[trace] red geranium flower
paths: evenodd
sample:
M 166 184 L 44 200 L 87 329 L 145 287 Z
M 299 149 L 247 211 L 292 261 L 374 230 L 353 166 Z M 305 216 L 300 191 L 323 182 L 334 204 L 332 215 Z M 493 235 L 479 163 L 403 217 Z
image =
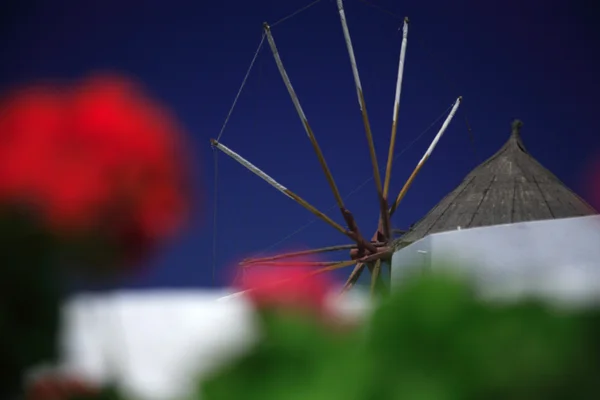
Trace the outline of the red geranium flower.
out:
M 46 88 L 35 88 L 21 91 L 6 99 L 0 104 L 0 195 L 2 200 L 19 200 L 39 196 L 41 188 L 46 184 L 49 164 L 49 158 L 52 153 L 56 138 L 59 132 L 65 129 L 63 96 Z
M 284 267 L 268 269 L 252 268 L 246 273 L 242 287 L 253 303 L 259 308 L 274 308 L 295 311 L 301 311 L 322 314 L 328 314 L 326 304 L 328 296 L 331 292 L 332 282 L 326 274 L 312 274 L 310 269 L 304 268 L 289 268 Z
M 181 130 L 167 111 L 144 95 L 140 88 L 125 79 L 114 77 L 94 77 L 71 89 L 36 88 L 16 93 L 0 103 L 0 203 L 26 203 L 38 210 L 49 226 L 58 231 L 76 233 L 99 231 L 121 244 L 135 244 L 136 250 L 142 249 L 171 234 L 184 220 L 189 200 L 185 184 L 185 169 Z

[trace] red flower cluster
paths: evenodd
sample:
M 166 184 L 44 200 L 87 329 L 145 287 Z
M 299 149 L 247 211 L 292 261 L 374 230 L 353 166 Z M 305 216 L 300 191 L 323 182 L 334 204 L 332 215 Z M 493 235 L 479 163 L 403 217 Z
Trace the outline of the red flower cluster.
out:
M 81 380 L 72 378 L 66 378 L 49 376 L 44 378 L 39 379 L 32 383 L 27 389 L 26 400 L 66 400 L 74 398 L 90 396 L 96 395 L 101 391 L 97 388 L 89 385 L 85 382 Z
M 324 274 L 312 274 L 310 269 L 300 268 L 287 268 L 254 269 L 250 269 L 244 279 L 242 287 L 255 305 L 259 308 L 278 308 L 293 311 L 304 311 L 323 315 L 328 313 L 326 305 L 328 295 L 332 292 L 332 281 Z
M 37 87 L 17 92 L 0 102 L 0 203 L 26 204 L 38 211 L 51 228 L 69 233 L 102 232 L 114 239 L 137 244 L 153 242 L 173 232 L 184 216 L 188 201 L 184 178 L 179 128 L 167 112 L 142 94 L 136 86 L 124 79 L 113 77 L 94 77 L 66 90 L 49 87 Z

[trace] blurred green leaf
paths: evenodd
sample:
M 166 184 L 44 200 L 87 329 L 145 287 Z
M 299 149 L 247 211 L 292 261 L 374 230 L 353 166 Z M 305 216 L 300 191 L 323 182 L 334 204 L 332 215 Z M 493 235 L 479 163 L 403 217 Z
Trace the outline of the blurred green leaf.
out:
M 57 337 L 59 318 L 59 306 L 62 299 L 61 275 L 56 252 L 56 243 L 52 237 L 39 227 L 27 213 L 13 210 L 0 215 L 0 252 L 3 258 L 0 268 L 0 326 L 2 338 L 0 342 L 0 370 L 3 378 L 0 387 L 0 397 L 4 398 L 18 391 L 23 373 L 29 368 L 39 363 L 54 361 L 57 353 Z
M 357 338 L 352 335 L 337 334 L 323 324 L 307 315 L 293 314 L 284 314 L 280 312 L 263 312 L 262 317 L 264 332 L 264 340 L 249 354 L 243 357 L 240 361 L 220 372 L 202 384 L 201 391 L 203 399 L 218 399 L 223 400 L 244 398 L 261 400 L 278 399 L 304 399 L 309 398 L 314 400 L 357 399 L 362 383 L 366 378 L 362 375 Z
M 446 275 L 433 274 L 411 279 L 376 308 L 365 328 L 341 336 L 313 317 L 264 311 L 261 315 L 264 331 L 263 339 L 253 351 L 201 384 L 202 399 L 236 399 L 361 399 L 454 400 L 491 398 L 506 399 L 545 399 L 588 398 L 600 388 L 597 378 L 600 364 L 595 356 L 600 346 L 600 313 L 593 310 L 582 312 L 560 312 L 538 301 L 525 301 L 509 304 L 485 303 L 475 296 L 468 282 Z

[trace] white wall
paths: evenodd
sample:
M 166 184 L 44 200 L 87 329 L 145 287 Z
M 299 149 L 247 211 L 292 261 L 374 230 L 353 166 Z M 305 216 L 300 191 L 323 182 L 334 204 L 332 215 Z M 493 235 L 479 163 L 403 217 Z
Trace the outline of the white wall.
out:
M 250 304 L 241 297 L 222 302 L 216 301 L 222 294 L 217 291 L 154 291 L 122 292 L 109 295 L 83 295 L 73 299 L 64 307 L 62 337 L 62 360 L 60 368 L 67 372 L 73 372 L 94 383 L 101 384 L 117 381 L 123 390 L 133 398 L 152 399 L 173 399 L 185 397 L 194 386 L 197 376 L 202 376 L 243 351 L 256 340 L 257 333 Z
M 431 235 L 396 252 L 392 259 L 392 270 L 393 286 L 397 287 L 408 273 L 429 268 L 443 268 L 446 264 L 465 272 L 479 283 L 484 291 L 490 295 L 499 294 L 512 297 L 532 293 L 542 294 L 558 300 L 575 301 L 590 301 L 600 296 L 600 216 L 573 218 L 530 222 L 460 230 Z
M 95 295 L 80 295 L 70 300 L 63 308 L 63 320 L 61 336 L 61 360 L 59 366 L 41 366 L 32 372 L 33 377 L 40 373 L 73 373 L 96 384 L 117 382 L 131 399 L 164 400 L 187 398 L 196 387 L 198 379 L 209 374 L 221 365 L 242 354 L 256 341 L 260 333 L 254 319 L 254 310 L 244 293 L 231 294 L 224 291 L 208 290 L 181 291 L 177 290 L 150 290 L 146 291 L 125 291 L 111 294 Z M 339 294 L 339 288 L 335 288 L 329 300 L 329 305 L 334 314 L 343 320 L 351 322 L 366 315 L 370 307 L 368 295 L 362 292 L 352 292 L 342 298 Z

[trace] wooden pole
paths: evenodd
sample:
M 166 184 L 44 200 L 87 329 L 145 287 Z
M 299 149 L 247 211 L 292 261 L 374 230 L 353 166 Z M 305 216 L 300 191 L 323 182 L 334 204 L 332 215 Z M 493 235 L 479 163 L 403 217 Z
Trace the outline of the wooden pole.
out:
M 399 112 L 401 91 L 405 61 L 406 50 L 407 46 L 408 26 L 409 20 L 405 17 L 403 28 L 403 36 L 400 54 L 394 104 L 390 143 L 388 151 L 388 158 L 387 160 L 385 177 L 383 189 L 383 195 L 386 201 L 388 197 L 394 153 L 397 130 L 397 123 Z
M 457 110 L 462 100 L 460 96 L 456 101 L 448 116 L 444 122 L 438 133 L 433 140 L 426 152 L 413 171 L 401 190 L 389 211 L 390 216 L 394 214 L 403 198 L 413 182 L 415 178 L 425 163 L 429 158 L 437 144 L 449 125 Z
M 352 260 L 347 261 L 339 262 L 314 271 L 312 271 L 304 276 L 307 278 L 319 274 L 339 269 L 352 265 L 356 262 Z M 371 256 L 364 257 L 360 263 L 363 264 L 369 262 L 376 261 L 380 255 L 369 255 Z M 271 284 L 274 285 L 281 284 L 293 280 L 293 279 L 285 279 Z M 249 288 L 249 290 L 242 292 L 237 293 L 237 295 L 245 293 L 253 290 Z
M 377 293 L 377 286 L 381 270 L 381 261 L 380 259 L 374 262 L 373 270 L 371 276 L 371 283 L 370 288 L 372 298 L 373 297 L 375 297 Z
M 349 250 L 358 248 L 358 246 L 354 244 L 348 244 L 346 245 L 339 245 L 301 251 L 285 253 L 267 257 L 255 258 L 251 258 L 243 260 L 239 265 L 244 265 L 260 263 L 282 259 L 288 258 L 292 258 L 307 255 L 329 252 L 344 250 Z M 384 243 L 373 243 L 374 247 L 379 247 L 384 246 Z
M 350 290 L 353 287 L 360 277 L 364 268 L 364 263 L 357 263 L 354 269 L 347 280 L 342 289 L 341 294 L 343 294 Z
M 328 262 L 314 262 L 292 261 L 266 261 L 259 263 L 245 264 L 244 267 L 247 268 L 258 266 L 284 267 L 323 267 L 336 265 L 340 264 L 340 261 Z
M 212 146 L 220 150 L 238 162 L 256 175 L 264 180 L 277 190 L 296 202 L 327 223 L 340 232 L 353 238 L 350 232 L 345 229 L 325 214 L 288 189 L 284 186 L 280 184 L 253 164 L 229 148 L 213 139 L 211 139 Z
M 346 261 L 335 264 L 315 271 L 311 273 L 311 275 L 325 272 L 345 267 L 352 265 L 356 263 L 364 264 L 379 260 L 383 258 L 391 256 L 391 254 L 387 253 L 377 253 L 379 254 L 374 254 L 364 257 L 357 261 L 353 260 Z
M 311 276 L 318 274 L 335 270 L 347 267 L 352 265 L 356 262 L 352 260 L 341 262 L 313 271 L 307 275 Z
M 212 146 L 220 150 L 235 160 L 243 166 L 264 180 L 287 197 L 293 200 L 340 232 L 352 239 L 357 245 L 362 246 L 367 249 L 372 253 L 377 253 L 377 249 L 372 243 L 368 242 L 361 236 L 357 232 L 346 229 L 302 198 L 285 187 L 247 160 L 232 150 L 214 139 L 211 139 Z
M 285 69 L 280 56 L 270 29 L 269 25 L 265 22 L 263 26 L 267 39 L 276 62 L 277 67 L 283 80 L 308 137 L 312 145 L 333 193 L 339 208 L 341 209 L 345 208 L 343 200 L 320 147 L 299 101 L 299 99 L 293 87 Z
M 353 261 L 344 261 L 313 271 L 312 271 L 304 276 L 306 278 L 322 273 L 339 269 L 346 267 L 353 264 Z M 286 279 L 283 279 L 279 281 L 271 283 L 267 286 L 274 286 L 288 282 L 299 278 L 290 278 Z M 241 292 L 235 293 L 235 295 L 239 295 L 253 291 L 253 289 L 249 289 Z
M 364 96 L 352 43 L 346 19 L 342 0 L 337 0 L 337 4 L 347 49 L 350 59 L 360 109 L 367 138 L 370 155 L 376 187 L 380 203 L 381 215 L 381 219 L 384 225 L 384 229 L 387 235 L 389 232 L 389 220 L 387 207 L 387 203 L 383 195 L 381 178 L 371 129 L 365 102 Z
M 374 261 L 381 260 L 390 259 L 393 253 L 393 249 L 389 249 L 385 255 L 375 255 L 364 257 L 358 260 L 356 265 L 354 269 L 345 283 L 342 289 L 341 294 L 343 294 L 350 290 L 356 283 L 364 270 L 365 266 Z

